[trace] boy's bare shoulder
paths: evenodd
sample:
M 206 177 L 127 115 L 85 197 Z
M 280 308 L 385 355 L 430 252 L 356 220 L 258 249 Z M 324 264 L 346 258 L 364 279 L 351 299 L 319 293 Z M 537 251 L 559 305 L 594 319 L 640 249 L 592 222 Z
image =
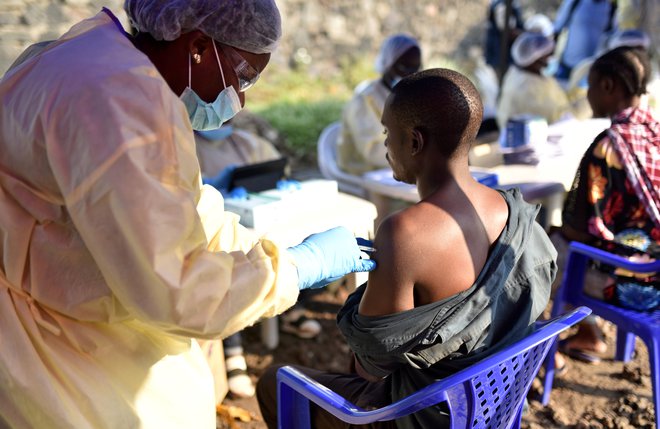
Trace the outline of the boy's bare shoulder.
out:
M 434 260 L 439 260 L 452 253 L 452 242 L 463 239 L 458 224 L 447 212 L 436 206 L 429 204 L 418 203 L 406 209 L 387 217 L 380 226 L 375 241 L 375 245 L 379 250 L 380 256 L 387 254 L 388 260 L 395 266 L 405 267 L 412 281 L 416 280 L 415 276 L 427 267 L 429 263 L 428 256 L 432 255 Z
M 434 242 L 431 238 L 450 227 L 451 218 L 440 209 L 419 203 L 387 217 L 380 225 L 376 237 L 376 246 L 390 252 L 399 259 L 405 256 L 402 252 L 417 252 L 425 250 L 429 243 Z

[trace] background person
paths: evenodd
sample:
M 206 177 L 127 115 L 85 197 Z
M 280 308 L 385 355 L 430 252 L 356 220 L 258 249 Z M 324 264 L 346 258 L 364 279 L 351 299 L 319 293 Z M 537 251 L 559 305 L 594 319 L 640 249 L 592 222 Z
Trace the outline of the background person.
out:
M 567 86 L 567 92 L 572 103 L 580 108 L 579 117 L 592 117 L 592 112 L 587 99 L 588 81 L 588 74 L 593 63 L 597 57 L 611 50 L 619 48 L 627 48 L 635 52 L 640 51 L 640 60 L 650 65 L 646 66 L 646 93 L 641 96 L 640 106 L 649 110 L 657 119 L 660 108 L 660 77 L 657 70 L 653 67 L 650 57 L 650 48 L 651 42 L 649 37 L 645 32 L 635 29 L 627 29 L 614 32 L 608 39 L 605 46 L 597 55 L 582 60 L 572 71 Z
M 543 70 L 548 66 L 548 62 L 554 51 L 554 41 L 540 33 L 525 32 L 516 39 L 511 50 L 515 66 L 509 68 L 504 78 L 500 94 L 497 113 L 497 120 L 500 130 L 505 130 L 508 120 L 514 116 L 522 114 L 529 114 L 543 117 L 549 123 L 553 123 L 564 117 L 571 115 L 571 106 L 566 94 L 554 77 L 545 75 Z
M 7 72 L 0 83 L 0 232 L 3 256 L 0 268 L 0 333 L 4 346 L 0 348 L 0 426 L 15 428 L 216 428 L 213 379 L 199 347 L 191 338 L 216 338 L 229 335 L 260 319 L 278 314 L 296 302 L 299 289 L 320 286 L 351 271 L 373 269 L 374 261 L 362 260 L 354 236 L 342 227 L 311 236 L 300 244 L 286 250 L 269 241 L 260 240 L 239 225 L 236 216 L 224 212 L 222 194 L 202 183 L 192 130 L 216 128 L 241 110 L 245 90 L 257 81 L 280 37 L 280 16 L 274 1 L 126 0 L 125 8 L 139 34 L 130 37 L 108 9 L 84 21 Z
M 655 0 L 617 0 L 616 22 L 618 30 L 639 30 L 647 34 L 651 40 L 649 48 L 649 55 L 657 59 L 660 55 L 660 33 L 658 29 L 660 25 L 660 4 Z
M 472 178 L 468 165 L 468 152 L 481 124 L 483 108 L 476 88 L 461 74 L 447 69 L 430 69 L 404 78 L 388 97 L 382 119 L 386 132 L 387 158 L 397 180 L 418 185 L 420 202 L 385 219 L 378 231 L 374 242 L 379 269 L 370 274 L 369 281 L 350 296 L 338 315 L 338 324 L 355 356 L 355 374 L 325 373 L 307 368 L 298 369 L 363 409 L 388 405 L 436 381 L 463 369 L 526 335 L 547 304 L 556 268 L 556 253 L 543 229 L 535 220 L 538 208 L 524 202 L 519 191 L 499 192 L 480 184 Z M 444 406 L 434 406 L 404 418 L 371 424 L 369 428 L 448 428 L 450 421 Z M 257 391 L 261 412 L 269 428 L 275 428 L 277 423 L 276 367 L 270 367 L 259 381 Z M 350 428 L 316 406 L 312 406 L 313 428 Z
M 195 132 L 196 153 L 199 159 L 202 175 L 207 178 L 218 177 L 227 168 L 253 164 L 278 159 L 281 155 L 275 146 L 269 141 L 255 134 L 234 127 L 229 123 L 215 130 L 201 131 Z
M 486 63 L 492 67 L 492 68 L 499 73 L 502 53 L 501 46 L 506 20 L 506 2 L 503 0 L 491 0 L 488 10 L 487 27 L 485 45 L 485 55 Z M 521 8 L 518 1 L 512 1 L 511 17 L 508 25 L 509 29 L 507 44 L 507 53 L 510 52 L 510 48 L 517 36 L 523 32 L 524 24 Z M 508 68 L 511 61 L 510 55 L 507 55 L 502 72 L 505 72 Z
M 253 133 L 229 125 L 225 125 L 217 130 L 195 132 L 195 137 L 197 152 L 205 182 L 225 192 L 228 182 L 235 167 L 263 162 L 280 158 L 281 154 L 271 142 Z M 321 326 L 318 321 L 307 317 L 305 313 L 305 304 L 311 297 L 314 291 L 302 291 L 295 306 L 281 316 L 281 329 L 305 339 L 315 338 L 321 332 Z M 228 346 L 238 352 L 236 345 L 240 343 L 239 336 L 225 340 L 225 353 Z M 227 370 L 232 371 L 229 364 Z
M 645 67 L 645 78 L 646 92 L 640 98 L 640 107 L 650 111 L 656 119 L 660 118 L 660 70 L 658 70 L 658 63 L 656 58 L 653 58 L 653 53 L 651 40 L 647 33 L 643 31 L 635 29 L 629 29 L 616 32 L 608 40 L 607 48 L 611 50 L 622 48 L 627 48 L 636 54 Z
M 566 29 L 566 38 L 563 50 L 560 57 L 560 61 L 556 76 L 562 82 L 568 80 L 573 68 L 586 58 L 595 55 L 599 47 L 603 42 L 607 34 L 616 29 L 615 18 L 617 7 L 617 0 L 563 0 L 558 10 L 555 20 L 555 39 L 559 36 L 562 31 Z
M 563 224 L 559 235 L 553 235 L 553 240 L 560 251 L 560 268 L 563 269 L 564 257 L 569 241 L 580 241 L 632 259 L 649 260 L 660 256 L 660 161 L 660 124 L 650 115 L 649 111 L 639 107 L 640 97 L 645 92 L 644 65 L 632 51 L 619 48 L 604 54 L 595 61 L 589 74 L 588 98 L 595 117 L 608 117 L 612 119 L 612 126 L 596 138 L 583 157 L 563 210 Z M 598 362 L 606 348 L 595 318 L 591 317 L 580 324 L 578 332 L 561 344 L 560 350 L 573 357 L 588 362 Z M 632 280 L 622 273 L 602 264 L 598 269 L 589 270 L 585 279 L 585 293 L 599 299 L 616 300 L 616 282 L 638 282 L 659 286 L 657 275 Z
M 342 114 L 342 130 L 338 144 L 338 163 L 340 168 L 349 173 L 359 175 L 371 170 L 388 167 L 385 157 L 385 149 L 383 145 L 384 138 L 380 121 L 385 101 L 394 86 L 402 78 L 419 70 L 421 66 L 421 51 L 417 40 L 407 34 L 397 34 L 387 38 L 382 45 L 374 66 L 381 77 L 357 88 L 352 98 L 345 107 Z

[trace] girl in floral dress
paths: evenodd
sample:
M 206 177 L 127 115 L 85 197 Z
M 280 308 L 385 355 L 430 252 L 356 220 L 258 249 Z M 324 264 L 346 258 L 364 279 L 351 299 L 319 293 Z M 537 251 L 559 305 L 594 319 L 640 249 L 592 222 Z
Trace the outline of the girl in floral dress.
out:
M 564 207 L 561 234 L 565 242 L 576 241 L 584 242 L 637 261 L 650 261 L 660 256 L 660 125 L 648 110 L 639 107 L 640 96 L 646 92 L 648 59 L 642 51 L 625 48 L 618 48 L 603 55 L 595 61 L 590 71 L 588 98 L 595 117 L 610 117 L 613 124 L 596 138 L 583 157 Z M 588 272 L 585 282 L 585 293 L 627 307 L 644 310 L 657 308 L 660 297 L 658 274 L 640 276 L 601 264 Z M 563 342 L 561 349 L 572 357 L 591 362 L 600 360 L 598 354 L 607 350 L 594 317 L 581 324 L 577 334 Z

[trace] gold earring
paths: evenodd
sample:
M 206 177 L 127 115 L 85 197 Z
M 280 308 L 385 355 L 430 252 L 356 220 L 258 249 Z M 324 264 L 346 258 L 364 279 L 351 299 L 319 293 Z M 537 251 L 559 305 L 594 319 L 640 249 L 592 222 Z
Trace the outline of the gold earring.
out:
M 192 55 L 193 59 L 196 64 L 200 64 L 201 62 L 201 55 L 197 53 L 196 53 Z

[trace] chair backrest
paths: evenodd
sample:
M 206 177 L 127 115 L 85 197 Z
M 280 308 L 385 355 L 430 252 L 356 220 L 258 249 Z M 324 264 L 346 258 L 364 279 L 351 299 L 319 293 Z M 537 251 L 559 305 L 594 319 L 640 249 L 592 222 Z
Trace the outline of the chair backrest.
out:
M 283 367 L 278 372 L 278 411 L 279 427 L 288 429 L 309 428 L 309 401 L 313 402 L 343 421 L 353 424 L 365 424 L 382 420 L 389 420 L 405 416 L 445 401 L 450 409 L 451 428 L 481 428 L 506 429 L 519 427 L 525 397 L 548 351 L 558 334 L 586 317 L 591 311 L 586 307 L 581 307 L 542 324 L 528 336 L 472 366 L 444 379 L 438 381 L 399 401 L 380 409 L 365 411 L 291 367 Z
M 362 178 L 358 176 L 346 173 L 339 168 L 337 160 L 337 146 L 341 130 L 341 124 L 338 122 L 333 122 L 327 126 L 322 132 L 318 140 L 317 147 L 317 157 L 318 165 L 322 175 L 326 178 L 332 180 L 336 180 L 340 191 L 352 194 L 363 198 L 367 196 L 367 192 L 362 185 Z
M 660 259 L 653 260 L 652 262 L 634 262 L 629 259 L 585 244 L 580 242 L 571 242 L 569 248 L 569 252 L 562 282 L 561 291 L 563 295 L 562 298 L 572 303 L 578 303 L 584 300 L 583 287 L 584 278 L 587 267 L 587 263 L 590 259 L 621 268 L 636 273 L 652 273 L 660 271 Z

